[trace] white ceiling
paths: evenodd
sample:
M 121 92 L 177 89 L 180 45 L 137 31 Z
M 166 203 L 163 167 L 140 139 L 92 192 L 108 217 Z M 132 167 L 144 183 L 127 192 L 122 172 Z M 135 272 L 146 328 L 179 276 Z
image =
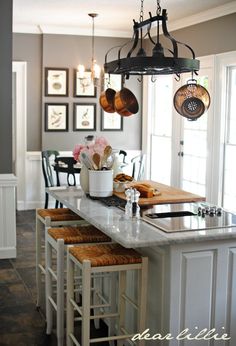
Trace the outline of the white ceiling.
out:
M 121 0 L 117 1 L 113 0 L 13 0 L 13 32 L 47 33 L 91 35 L 92 25 L 92 20 L 87 13 L 98 13 L 98 17 L 95 20 L 95 35 L 100 36 L 131 37 L 132 31 L 133 19 L 139 21 L 140 1 L 136 0 Z M 228 0 L 160 0 L 161 7 L 167 9 L 169 20 L 169 31 L 208 20 L 232 13 L 236 11 L 236 1 Z M 148 17 L 149 10 L 155 15 L 157 0 L 144 0 L 144 18 Z

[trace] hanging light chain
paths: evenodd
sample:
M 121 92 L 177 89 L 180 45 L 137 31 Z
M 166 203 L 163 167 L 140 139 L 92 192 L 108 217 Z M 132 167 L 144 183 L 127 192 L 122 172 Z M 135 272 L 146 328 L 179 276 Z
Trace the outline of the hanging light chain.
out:
M 161 11 L 160 0 L 157 0 L 157 6 L 156 15 L 160 15 L 161 13 Z
M 141 0 L 140 14 L 139 21 L 142 22 L 143 21 L 143 17 L 144 13 L 143 6 L 144 0 Z
M 92 65 L 94 62 L 94 16 L 92 16 Z

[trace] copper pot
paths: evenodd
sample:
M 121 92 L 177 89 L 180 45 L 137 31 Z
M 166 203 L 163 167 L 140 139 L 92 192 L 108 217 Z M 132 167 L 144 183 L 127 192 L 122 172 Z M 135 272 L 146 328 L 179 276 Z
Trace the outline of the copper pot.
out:
M 210 96 L 207 90 L 202 86 L 197 84 L 196 80 L 189 80 L 186 85 L 179 88 L 176 92 L 174 96 L 174 106 L 177 112 L 181 115 L 191 120 L 196 120 L 207 111 L 210 105 Z
M 139 106 L 137 100 L 135 96 L 130 90 L 126 88 L 122 88 L 119 92 L 116 92 L 114 101 L 115 111 L 122 116 L 129 116 L 138 112 L 139 108 Z
M 114 99 L 116 92 L 114 89 L 109 88 L 107 89 L 101 93 L 99 100 L 101 106 L 104 111 L 109 113 L 113 113 L 115 112 L 114 103 Z

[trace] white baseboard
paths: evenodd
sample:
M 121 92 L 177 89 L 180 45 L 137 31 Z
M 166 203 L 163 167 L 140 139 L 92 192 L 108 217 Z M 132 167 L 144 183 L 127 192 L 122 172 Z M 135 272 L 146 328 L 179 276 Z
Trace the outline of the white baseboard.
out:
M 19 211 L 30 210 L 40 208 L 44 208 L 44 201 L 31 201 L 27 202 L 19 201 L 17 203 L 17 210 Z M 53 201 L 49 201 L 48 206 L 48 208 L 55 208 L 55 202 Z
M 10 247 L 8 248 L 0 248 L 0 259 L 3 259 L 16 258 L 16 248 L 14 247 Z

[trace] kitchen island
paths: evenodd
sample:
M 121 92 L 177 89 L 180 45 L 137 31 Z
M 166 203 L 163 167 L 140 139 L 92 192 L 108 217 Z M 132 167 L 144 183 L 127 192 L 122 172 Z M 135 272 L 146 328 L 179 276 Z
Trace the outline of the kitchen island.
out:
M 60 187 L 47 190 L 51 195 L 123 246 L 136 248 L 140 253 L 149 257 L 148 309 L 147 324 L 151 340 L 146 341 L 147 345 L 190 346 L 204 346 L 208 345 L 225 346 L 236 346 L 236 340 L 236 227 L 221 228 L 170 233 L 166 233 L 141 219 L 137 220 L 127 219 L 123 210 L 116 207 L 108 207 L 99 201 L 95 201 L 85 196 L 80 188 L 65 188 Z M 199 339 L 188 340 L 184 337 L 177 341 L 177 335 L 188 328 L 193 338 L 203 329 L 209 330 L 216 329 L 215 333 L 219 333 L 218 340 L 203 340 L 199 335 Z M 230 336 L 231 340 L 222 340 L 220 336 L 226 333 Z M 129 320 L 131 326 L 134 318 L 130 313 Z M 164 338 L 167 333 L 171 333 L 172 337 Z M 132 274 L 129 279 L 134 280 Z M 212 330 L 211 337 L 215 336 Z M 137 292 L 133 292 L 134 298 Z M 157 339 L 153 340 L 154 335 Z

